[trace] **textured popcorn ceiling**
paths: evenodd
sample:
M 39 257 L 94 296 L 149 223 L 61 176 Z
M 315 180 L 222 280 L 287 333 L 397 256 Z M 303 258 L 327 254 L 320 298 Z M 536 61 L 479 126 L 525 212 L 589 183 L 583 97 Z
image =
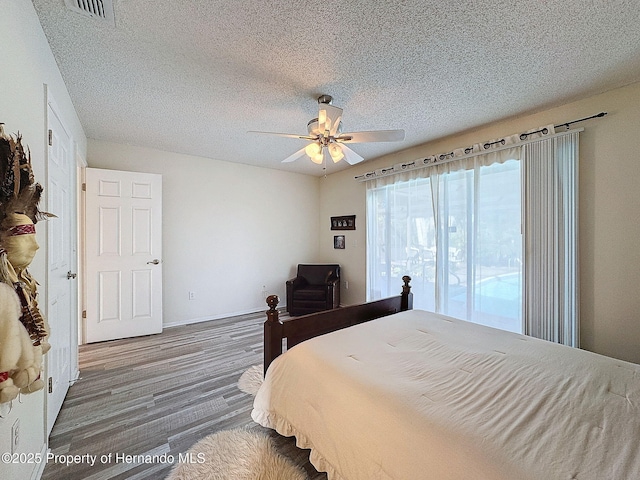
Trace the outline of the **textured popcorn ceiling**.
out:
M 32 0 L 88 137 L 321 176 L 324 171 L 305 157 L 290 165 L 279 162 L 306 144 L 301 140 L 248 134 L 249 129 L 306 134 L 306 123 L 317 114 L 316 98 L 321 94 L 333 95 L 334 104 L 344 108 L 344 131 L 403 128 L 407 139 L 400 143 L 353 144 L 353 149 L 369 159 L 500 119 L 556 105 L 640 80 L 640 6 L 637 0 L 522 0 L 518 1 L 372 0 L 313 1 L 303 0 L 114 0 L 115 25 L 67 11 L 62 0 Z M 349 166 L 345 162 L 328 166 L 327 174 Z

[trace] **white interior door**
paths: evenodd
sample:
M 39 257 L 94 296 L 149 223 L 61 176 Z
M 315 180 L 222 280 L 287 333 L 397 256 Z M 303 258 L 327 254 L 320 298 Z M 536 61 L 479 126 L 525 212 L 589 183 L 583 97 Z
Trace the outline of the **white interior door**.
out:
M 50 339 L 51 349 L 45 357 L 48 383 L 47 387 L 47 421 L 48 435 L 52 429 L 70 385 L 71 378 L 76 369 L 71 363 L 71 359 L 75 357 L 73 349 L 77 350 L 77 336 L 72 333 L 76 331 L 77 319 L 77 284 L 75 278 L 76 267 L 75 256 L 75 237 L 73 216 L 76 211 L 75 159 L 72 150 L 72 140 L 56 113 L 50 102 L 48 108 L 49 145 L 48 150 L 47 210 L 57 216 L 47 221 L 48 234 L 47 317 L 51 331 Z
M 88 343 L 159 333 L 162 331 L 162 267 L 161 258 L 162 175 L 86 168 L 86 183 L 86 307 L 85 338 Z

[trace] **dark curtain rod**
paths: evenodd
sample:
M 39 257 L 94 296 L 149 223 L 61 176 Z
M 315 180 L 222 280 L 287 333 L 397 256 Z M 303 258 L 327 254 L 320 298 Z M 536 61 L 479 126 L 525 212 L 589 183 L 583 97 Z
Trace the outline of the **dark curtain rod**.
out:
M 580 122 L 595 118 L 603 117 L 603 116 L 607 115 L 607 112 L 601 112 L 591 116 L 576 120 L 556 125 L 554 125 L 554 128 L 566 127 L 568 129 L 570 125 Z M 527 139 L 531 135 L 538 133 L 542 133 L 546 135 L 548 132 L 548 128 L 543 128 L 540 130 L 521 134 L 519 138 L 523 141 Z M 498 142 L 488 143 L 484 145 L 484 148 L 487 149 L 494 144 L 501 142 L 499 141 Z M 501 141 L 504 145 L 504 140 Z
M 600 113 L 587 117 L 560 124 L 554 125 L 554 129 L 565 127 L 568 129 L 570 125 L 595 118 L 600 118 L 605 116 L 608 112 L 600 112 Z M 528 136 L 538 133 L 548 134 L 549 130 L 545 127 L 537 131 L 520 134 L 519 139 L 523 141 L 527 140 Z M 484 149 L 487 150 L 492 146 L 498 144 L 505 145 L 505 139 L 501 139 L 493 142 L 488 142 L 483 144 Z M 357 180 L 364 180 L 375 176 L 375 172 L 368 172 L 368 173 L 354 177 Z M 448 158 L 453 158 L 454 152 L 438 155 L 438 160 L 442 161 Z M 381 170 L 383 174 L 394 171 L 394 167 L 389 167 Z M 416 161 L 413 162 L 405 164 L 403 164 L 401 168 L 410 167 L 415 167 Z M 465 148 L 465 154 L 468 154 L 472 152 L 472 147 Z M 427 162 L 426 158 L 421 162 Z
M 607 115 L 607 112 L 601 112 L 599 113 L 591 116 L 576 120 L 561 124 L 557 125 L 555 125 L 555 128 L 563 127 L 563 126 L 568 128 L 569 125 L 580 122 L 595 118 L 599 118 L 604 116 Z

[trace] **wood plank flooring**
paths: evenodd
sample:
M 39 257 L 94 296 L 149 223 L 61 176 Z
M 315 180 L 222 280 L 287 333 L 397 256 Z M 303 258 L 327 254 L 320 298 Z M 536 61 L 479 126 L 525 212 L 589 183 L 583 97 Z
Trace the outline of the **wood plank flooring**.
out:
M 162 334 L 80 346 L 80 379 L 70 389 L 52 432 L 49 444 L 52 455 L 97 455 L 97 462 L 91 467 L 87 457 L 68 466 L 50 460 L 44 471 L 43 480 L 163 479 L 173 466 L 169 463 L 141 464 L 115 460 L 115 455 L 172 455 L 176 458 L 198 440 L 220 430 L 243 427 L 268 433 L 274 440 L 280 452 L 305 469 L 311 480 L 327 480 L 326 474 L 317 472 L 308 461 L 309 451 L 296 448 L 294 438 L 286 438 L 253 422 L 250 416 L 253 397 L 237 389 L 237 380 L 246 369 L 262 362 L 262 325 L 266 317 L 261 313 L 217 320 L 167 329 Z

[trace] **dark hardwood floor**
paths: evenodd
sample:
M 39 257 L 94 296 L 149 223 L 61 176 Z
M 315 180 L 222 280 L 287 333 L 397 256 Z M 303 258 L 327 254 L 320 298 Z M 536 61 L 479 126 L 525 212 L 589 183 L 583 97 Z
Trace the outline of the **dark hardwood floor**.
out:
M 326 480 L 326 474 L 317 472 L 308 461 L 309 451 L 298 449 L 293 438 L 285 438 L 254 423 L 250 416 L 253 397 L 237 389 L 237 380 L 246 369 L 262 362 L 262 325 L 265 319 L 264 314 L 252 314 L 167 329 L 161 334 L 80 346 L 80 378 L 70 389 L 52 432 L 49 444 L 52 455 L 79 455 L 79 461 L 67 466 L 53 461 L 47 464 L 42 479 L 49 480 L 164 479 L 172 467 L 170 463 L 136 464 L 122 457 L 116 462 L 116 455 L 177 455 L 187 451 L 196 441 L 220 430 L 243 427 L 266 432 L 273 438 L 280 452 L 305 469 L 311 480 Z M 90 455 L 97 455 L 95 465 L 90 465 Z

